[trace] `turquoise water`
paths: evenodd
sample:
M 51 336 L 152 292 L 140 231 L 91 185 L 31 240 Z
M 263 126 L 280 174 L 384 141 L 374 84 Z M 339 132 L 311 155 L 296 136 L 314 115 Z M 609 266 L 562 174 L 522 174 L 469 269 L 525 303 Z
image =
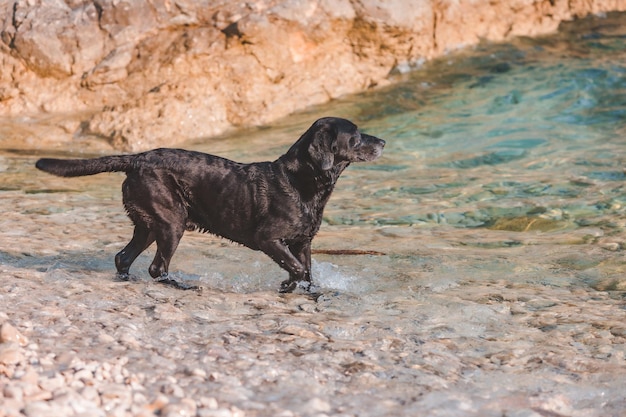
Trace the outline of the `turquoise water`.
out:
M 362 179 L 372 179 L 358 197 L 367 208 L 358 216 L 332 211 L 328 220 L 339 223 L 401 224 L 445 223 L 460 227 L 491 227 L 500 218 L 527 216 L 566 221 L 573 227 L 595 223 L 624 215 L 626 196 L 624 188 L 626 139 L 626 28 L 622 20 L 600 21 L 589 27 L 577 26 L 579 32 L 533 40 L 525 38 L 509 44 L 480 46 L 471 51 L 438 60 L 423 69 L 407 75 L 397 85 L 366 95 L 365 102 L 347 100 L 344 104 L 365 129 L 388 139 L 385 158 L 376 165 L 354 167 L 356 180 L 351 186 L 361 188 Z

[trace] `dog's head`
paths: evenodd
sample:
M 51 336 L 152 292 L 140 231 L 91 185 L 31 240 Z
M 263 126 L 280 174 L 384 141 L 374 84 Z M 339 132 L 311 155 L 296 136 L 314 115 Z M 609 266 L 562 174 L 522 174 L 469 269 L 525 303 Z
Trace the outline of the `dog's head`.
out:
M 310 142 L 308 148 L 308 153 L 315 164 L 319 169 L 326 171 L 341 163 L 345 163 L 367 161 L 373 161 L 382 155 L 385 141 L 376 137 L 361 133 L 355 124 L 346 119 L 331 117 L 327 117 L 318 120 L 310 127 L 305 136 L 310 135 Z

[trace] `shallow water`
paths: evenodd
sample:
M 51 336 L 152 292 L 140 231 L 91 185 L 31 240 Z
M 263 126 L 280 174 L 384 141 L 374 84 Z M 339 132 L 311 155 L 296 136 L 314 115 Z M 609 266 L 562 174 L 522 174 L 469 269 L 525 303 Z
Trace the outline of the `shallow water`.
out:
M 393 85 L 317 107 L 270 126 L 188 144 L 190 148 L 244 161 L 275 159 L 319 116 L 331 114 L 355 120 L 362 130 L 388 140 L 383 157 L 375 163 L 351 166 L 342 176 L 325 213 L 325 222 L 314 244 L 314 278 L 321 294 L 315 303 L 302 296 L 278 296 L 275 291 L 286 274 L 263 255 L 207 235 L 186 234 L 170 267 L 175 278 L 199 282 L 207 289 L 200 297 L 158 287 L 149 281 L 147 269 L 153 253 L 149 250 L 131 268 L 137 281 L 115 283 L 113 257 L 132 233 L 120 203 L 120 174 L 63 180 L 35 171 L 33 152 L 4 151 L 0 155 L 0 185 L 4 215 L 0 222 L 0 261 L 9 279 L 4 281 L 0 305 L 43 349 L 73 349 L 85 356 L 110 357 L 110 350 L 88 344 L 99 337 L 92 323 L 110 327 L 114 338 L 127 331 L 115 318 L 121 314 L 132 328 L 132 336 L 164 358 L 170 373 L 186 364 L 222 374 L 202 383 L 178 378 L 190 397 L 210 396 L 249 415 L 291 415 L 592 416 L 623 415 L 626 411 L 626 299 L 626 231 L 626 14 L 613 14 L 566 25 L 558 35 L 497 45 L 484 45 L 444 57 L 407 74 L 396 73 Z M 69 313 L 71 323 L 83 329 L 87 347 L 78 348 L 72 336 L 63 342 L 62 323 L 37 324 L 43 315 L 31 312 L 38 302 L 28 298 L 29 291 Z M 158 386 L 161 371 L 141 347 L 128 348 L 131 371 L 145 376 L 141 381 L 146 387 Z M 153 311 L 170 303 L 176 318 L 167 321 Z M 16 298 L 25 306 L 10 314 Z M 354 251 L 354 255 L 327 254 L 337 250 Z

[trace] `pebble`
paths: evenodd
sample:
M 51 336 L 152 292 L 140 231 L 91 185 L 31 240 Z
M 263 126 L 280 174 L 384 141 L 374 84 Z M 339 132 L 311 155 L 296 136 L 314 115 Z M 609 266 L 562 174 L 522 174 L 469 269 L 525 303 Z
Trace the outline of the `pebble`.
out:
M 99 392 L 104 405 L 108 402 L 129 402 L 132 396 L 132 392 L 125 387 L 125 386 L 113 383 L 107 383 L 99 388 Z
M 159 320 L 166 321 L 174 322 L 186 320 L 189 318 L 189 315 L 185 313 L 180 309 L 172 305 L 167 303 L 157 304 L 154 309 L 154 317 Z
M 0 344 L 0 364 L 7 365 L 14 365 L 24 360 L 24 356 L 23 352 L 18 343 L 14 342 L 7 342 Z
M 207 378 L 207 373 L 204 369 L 198 368 L 189 368 L 189 367 L 185 369 L 185 373 L 186 375 L 196 377 L 202 380 L 206 380 Z
M 302 408 L 303 413 L 310 415 L 312 414 L 327 413 L 331 411 L 331 405 L 326 401 L 316 397 L 310 400 L 303 405 Z
M 166 405 L 161 411 L 160 416 L 165 417 L 192 417 L 196 415 L 196 405 L 195 401 L 189 398 L 183 398 L 177 403 L 171 403 Z
M 222 409 L 224 408 L 220 409 L 204 409 L 198 410 L 198 417 L 234 417 L 234 415 L 232 411 L 228 409 Z
M 23 335 L 14 327 L 10 323 L 6 322 L 0 326 L 0 343 L 13 342 L 18 344 L 21 346 L 26 346 L 28 343 L 28 339 Z
M 201 397 L 198 402 L 201 407 L 207 409 L 211 410 L 215 410 L 218 409 L 218 401 L 213 397 Z
M 57 404 L 56 402 L 40 401 L 28 401 L 23 409 L 23 413 L 28 417 L 56 416 L 70 416 L 75 414 L 72 409 L 72 408 L 66 405 Z
M 623 245 L 617 242 L 602 242 L 598 245 L 602 248 L 609 251 L 616 252 L 621 250 Z
M 508 412 L 504 415 L 507 417 L 544 417 L 540 414 L 532 410 L 528 409 L 524 409 L 522 410 L 517 410 L 510 412 Z
M 98 335 L 97 339 L 99 343 L 107 344 L 115 342 L 115 338 L 112 336 L 103 332 L 102 332 Z
M 85 399 L 93 403 L 94 405 L 99 406 L 101 403 L 101 398 L 99 394 L 98 389 L 93 386 L 84 386 L 80 392 L 81 396 Z
M 289 335 L 298 336 L 304 338 L 310 339 L 325 340 L 326 338 L 322 333 L 313 331 L 298 325 L 286 325 L 280 329 L 280 332 Z
M 17 401 L 22 401 L 24 396 L 23 391 L 20 387 L 15 384 L 13 385 L 6 385 L 3 390 L 3 396 L 6 398 L 13 399 Z
M 195 311 L 191 313 L 191 317 L 195 320 L 200 323 L 209 323 L 214 320 L 214 316 L 215 316 L 212 312 L 208 311 Z
M 610 329 L 610 333 L 614 336 L 623 337 L 621 338 L 626 338 L 626 326 L 617 326 L 615 327 L 611 327 Z

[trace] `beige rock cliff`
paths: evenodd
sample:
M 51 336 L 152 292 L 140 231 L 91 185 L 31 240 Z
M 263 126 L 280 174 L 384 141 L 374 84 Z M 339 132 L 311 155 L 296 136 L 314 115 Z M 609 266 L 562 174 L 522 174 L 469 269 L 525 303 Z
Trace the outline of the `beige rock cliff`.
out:
M 391 70 L 399 66 L 404 68 L 483 39 L 500 40 L 519 35 L 537 35 L 555 31 L 561 21 L 610 10 L 626 10 L 626 0 L 283 0 L 261 0 L 245 2 L 222 0 L 0 0 L 0 116 L 25 122 L 23 131 L 11 129 L 6 134 L 45 144 L 47 140 L 62 142 L 85 136 L 103 139 L 118 149 L 135 151 L 163 145 L 170 146 L 188 139 L 216 135 L 230 128 L 267 123 L 302 108 L 384 83 Z M 48 126 L 43 132 L 27 126 L 33 118 Z

